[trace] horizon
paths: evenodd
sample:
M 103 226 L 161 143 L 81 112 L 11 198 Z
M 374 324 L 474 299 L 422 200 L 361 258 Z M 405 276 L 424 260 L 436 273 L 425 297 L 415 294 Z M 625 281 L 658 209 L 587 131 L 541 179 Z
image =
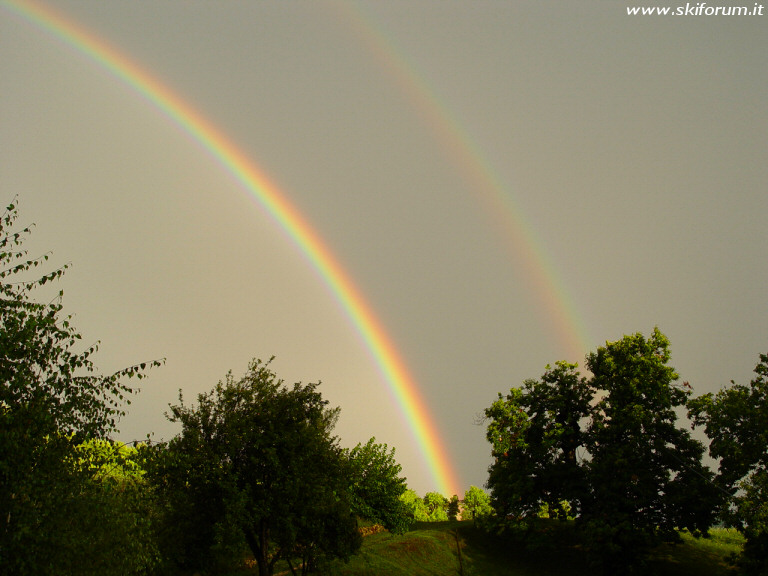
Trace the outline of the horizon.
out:
M 239 375 L 252 358 L 276 356 L 275 372 L 286 381 L 322 381 L 322 395 L 341 410 L 338 435 L 350 447 L 371 437 L 394 448 L 410 487 L 422 494 L 449 485 L 461 497 L 471 484 L 483 488 L 491 450 L 474 418 L 497 397 L 560 360 L 576 362 L 605 342 L 658 326 L 671 340 L 672 365 L 700 394 L 748 380 L 768 340 L 768 314 L 764 302 L 768 234 L 760 219 L 768 205 L 765 192 L 768 78 L 758 56 L 767 42 L 760 17 L 632 17 L 624 4 L 589 2 L 569 7 L 494 3 L 322 2 L 297 9 L 275 3 L 220 6 L 167 2 L 151 6 L 61 0 L 38 3 L 103 42 L 169 90 L 242 154 L 241 167 L 258 167 L 328 255 L 327 266 L 307 246 L 226 167 L 179 125 L 184 123 L 123 79 L 42 27 L 20 17 L 12 6 L 34 6 L 27 2 L 0 2 L 2 186 L 9 198 L 19 195 L 22 221 L 38 223 L 29 241 L 31 253 L 53 251 L 53 261 L 74 263 L 62 285 L 65 305 L 85 339 L 103 342 L 95 363 L 106 371 L 152 358 L 167 357 L 166 366 L 151 373 L 122 423 L 124 440 L 175 433 L 162 414 L 181 387 L 188 396 L 209 389 L 230 370 Z M 408 412 L 395 382 L 425 404 Z M 385 368 L 401 364 L 405 377 L 388 375 Z M 350 313 L 354 293 L 365 303 Z M 419 418 L 435 427 L 415 432 Z M 334 285 L 333 273 L 355 288 Z

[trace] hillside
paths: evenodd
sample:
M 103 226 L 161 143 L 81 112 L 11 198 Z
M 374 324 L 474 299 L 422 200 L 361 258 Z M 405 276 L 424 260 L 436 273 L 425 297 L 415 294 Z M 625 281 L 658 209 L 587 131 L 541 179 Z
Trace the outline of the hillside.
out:
M 454 576 L 458 575 L 471 576 L 526 576 L 593 575 L 582 552 L 563 537 L 556 546 L 543 543 L 527 551 L 505 539 L 488 535 L 476 529 L 468 522 L 446 522 L 418 525 L 403 537 L 381 532 L 365 538 L 362 551 L 347 564 L 334 563 L 326 573 L 335 576 Z M 644 573 L 665 576 L 725 576 L 731 574 L 726 559 L 728 555 L 739 550 L 742 540 L 735 532 L 724 530 L 713 530 L 711 539 L 699 541 L 685 535 L 682 544 L 664 546 L 656 550 Z

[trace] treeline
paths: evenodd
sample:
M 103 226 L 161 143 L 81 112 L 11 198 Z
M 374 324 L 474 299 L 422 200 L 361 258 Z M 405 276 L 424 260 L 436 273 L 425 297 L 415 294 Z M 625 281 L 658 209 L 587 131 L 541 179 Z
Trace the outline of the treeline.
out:
M 464 494 L 463 501 L 455 493 L 450 499 L 438 492 L 429 492 L 423 497 L 419 497 L 415 491 L 408 489 L 400 497 L 401 502 L 405 504 L 408 511 L 408 518 L 415 522 L 438 522 L 460 520 L 471 520 L 481 517 L 485 517 L 492 513 L 490 502 L 490 497 L 487 492 L 475 486 L 471 486 Z
M 82 348 L 80 336 L 63 312 L 61 291 L 48 301 L 35 300 L 41 289 L 64 274 L 66 267 L 40 274 L 49 255 L 31 259 L 22 246 L 31 228 L 17 229 L 17 207 L 11 203 L 0 219 L 0 571 L 4 575 L 138 575 L 228 572 L 247 559 L 262 576 L 279 570 L 305 574 L 318 570 L 331 560 L 348 558 L 360 548 L 362 535 L 382 528 L 399 535 L 414 523 L 472 519 L 487 530 L 527 535 L 537 531 L 542 521 L 576 527 L 580 545 L 607 574 L 642 565 L 644 557 L 657 543 L 678 540 L 681 529 L 703 538 L 717 522 L 737 527 L 745 537 L 744 551 L 735 563 L 743 574 L 768 576 L 768 355 L 761 355 L 752 382 L 697 397 L 670 365 L 669 340 L 656 328 L 648 338 L 638 333 L 607 344 L 586 357 L 587 377 L 575 365 L 559 361 L 537 380 L 528 380 L 498 398 L 484 413 L 493 460 L 485 490 L 472 486 L 461 499 L 431 492 L 421 497 L 407 487 L 393 449 L 372 439 L 347 450 L 333 432 L 340 412 L 323 399 L 316 384 L 286 384 L 270 369 L 270 361 L 253 360 L 241 377 L 230 375 L 189 404 L 181 394 L 167 416 L 182 429 L 172 440 L 126 446 L 109 440 L 134 390 L 131 383 L 164 361 L 141 363 L 109 375 L 100 375 L 92 361 L 98 346 Z M 709 446 L 695 439 L 678 418 L 684 415 L 708 436 Z M 718 467 L 714 471 L 702 462 L 708 448 Z
M 262 575 L 272 574 L 278 562 L 285 562 L 290 569 L 309 574 L 330 559 L 350 557 L 362 544 L 357 522 L 360 517 L 402 534 L 409 526 L 408 510 L 398 498 L 406 488 L 400 465 L 394 461 L 394 451 L 372 439 L 351 449 L 342 449 L 332 432 L 340 411 L 328 407 L 314 384 L 286 386 L 269 368 L 269 363 L 255 360 L 242 378 L 236 379 L 230 374 L 209 393 L 199 395 L 195 406 L 180 404 L 171 407 L 170 419 L 181 424 L 181 433 L 168 442 L 139 449 L 146 480 L 161 512 L 155 523 L 157 544 L 165 571 L 179 567 L 191 571 L 220 572 L 250 556 Z
M 484 410 L 494 460 L 489 469 L 488 483 L 495 515 L 488 521 L 495 529 L 532 530 L 541 516 L 574 523 L 582 544 L 605 573 L 613 574 L 641 564 L 650 549 L 661 542 L 679 542 L 681 529 L 703 538 L 716 522 L 737 528 L 745 538 L 743 553 L 735 560 L 741 574 L 768 575 L 768 355 L 760 355 L 754 378 L 748 385 L 733 384 L 717 393 L 694 397 L 692 387 L 670 365 L 669 340 L 656 328 L 648 338 L 638 333 L 607 344 L 586 357 L 590 377 L 581 376 L 577 365 L 559 361 L 537 380 L 527 380 Z M 702 462 L 707 448 L 677 421 L 680 414 L 687 414 L 694 427 L 702 428 L 709 440 L 709 453 L 719 465 L 715 472 Z
M 32 228 L 17 229 L 18 208 L 11 203 L 0 220 L 0 552 L 0 572 L 4 575 L 136 575 L 228 572 L 248 561 L 260 575 L 270 575 L 277 569 L 309 574 L 333 559 L 346 559 L 360 548 L 362 534 L 381 529 L 400 535 L 416 521 L 441 521 L 461 514 L 458 498 L 429 493 L 423 499 L 408 489 L 393 449 L 372 439 L 351 449 L 342 448 L 333 431 L 340 412 L 323 399 L 317 384 L 286 384 L 270 369 L 270 361 L 253 360 L 241 378 L 229 374 L 211 390 L 187 404 L 180 391 L 178 403 L 170 407 L 168 418 L 182 429 L 169 442 L 139 442 L 129 446 L 110 440 L 134 390 L 130 381 L 144 378 L 150 368 L 162 366 L 162 360 L 138 364 L 107 376 L 99 373 L 92 361 L 97 345 L 82 350 L 81 337 L 63 311 L 61 291 L 47 302 L 35 299 L 44 287 L 63 276 L 67 267 L 40 274 L 49 256 L 30 258 L 23 246 Z M 488 512 L 489 495 L 474 487 L 465 494 L 467 510 Z
M 0 554 L 0 572 L 4 575 L 42 575 L 222 573 L 249 557 L 261 575 L 272 574 L 279 562 L 295 573 L 310 573 L 332 558 L 347 558 L 360 547 L 359 520 L 401 533 L 415 520 L 410 507 L 400 499 L 407 489 L 393 450 L 372 440 L 344 450 L 332 432 L 340 411 L 323 400 L 316 383 L 287 385 L 269 368 L 269 362 L 253 361 L 240 379 L 230 374 L 209 393 L 199 395 L 194 404 L 186 404 L 180 393 L 178 405 L 171 406 L 169 418 L 181 425 L 181 432 L 168 442 L 124 446 L 109 440 L 132 392 L 131 379 L 140 379 L 163 361 L 143 363 L 106 376 L 99 374 L 91 359 L 98 346 L 81 349 L 81 338 L 62 311 L 61 291 L 48 303 L 34 299 L 43 287 L 62 276 L 67 267 L 44 273 L 36 272 L 49 257 L 29 258 L 23 246 L 31 228 L 15 229 L 18 211 L 12 203 L 0 218 Z

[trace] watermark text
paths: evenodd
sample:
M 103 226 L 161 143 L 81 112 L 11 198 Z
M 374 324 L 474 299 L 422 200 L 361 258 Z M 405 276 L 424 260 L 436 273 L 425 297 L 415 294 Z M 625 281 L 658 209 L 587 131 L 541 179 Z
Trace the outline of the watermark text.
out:
M 634 16 L 652 16 L 656 15 L 665 16 L 764 16 L 764 5 L 759 3 L 754 3 L 754 5 L 732 6 L 722 6 L 710 5 L 705 2 L 697 2 L 693 3 L 689 2 L 684 5 L 674 6 L 627 6 L 627 15 Z

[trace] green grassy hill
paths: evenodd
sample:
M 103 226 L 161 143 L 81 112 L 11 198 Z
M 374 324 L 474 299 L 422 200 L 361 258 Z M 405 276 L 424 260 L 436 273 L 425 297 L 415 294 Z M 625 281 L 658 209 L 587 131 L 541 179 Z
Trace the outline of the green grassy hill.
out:
M 383 532 L 366 537 L 360 553 L 347 563 L 335 563 L 324 573 L 335 576 L 458 576 L 545 576 L 549 575 L 594 576 L 583 553 L 564 538 L 555 545 L 544 542 L 527 550 L 507 539 L 490 536 L 476 529 L 468 522 L 444 522 L 418 525 L 402 537 Z M 740 551 L 742 539 L 736 532 L 727 530 L 713 530 L 711 539 L 696 540 L 685 535 L 683 543 L 676 545 L 666 545 L 657 549 L 643 573 L 664 576 L 729 576 L 728 554 Z

